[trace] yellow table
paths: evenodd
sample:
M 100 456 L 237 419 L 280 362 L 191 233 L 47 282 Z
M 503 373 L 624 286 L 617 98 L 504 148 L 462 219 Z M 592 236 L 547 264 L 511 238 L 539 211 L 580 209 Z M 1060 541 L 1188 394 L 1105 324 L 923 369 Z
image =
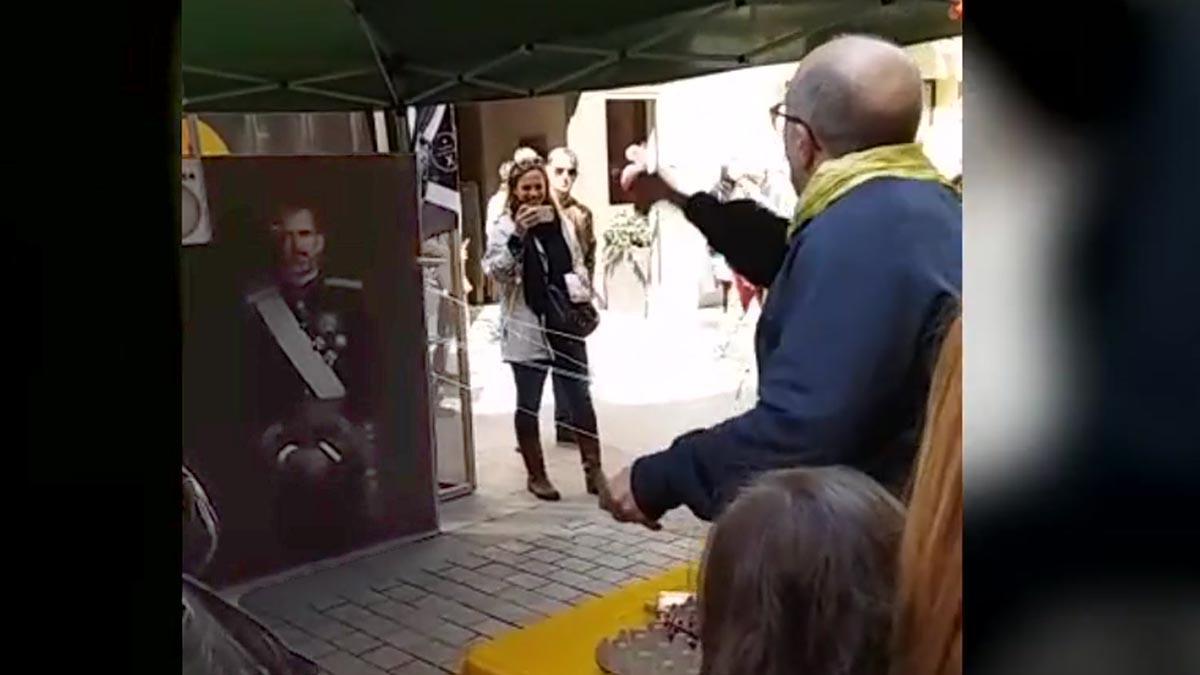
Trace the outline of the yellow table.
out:
M 697 568 L 693 565 L 685 565 L 670 570 L 654 578 L 625 586 L 607 595 L 589 600 L 530 626 L 507 633 L 473 647 L 466 654 L 461 675 L 602 675 L 595 661 L 595 648 L 602 639 L 614 635 L 622 629 L 644 627 L 652 616 L 646 612 L 646 604 L 657 600 L 660 591 L 694 591 Z

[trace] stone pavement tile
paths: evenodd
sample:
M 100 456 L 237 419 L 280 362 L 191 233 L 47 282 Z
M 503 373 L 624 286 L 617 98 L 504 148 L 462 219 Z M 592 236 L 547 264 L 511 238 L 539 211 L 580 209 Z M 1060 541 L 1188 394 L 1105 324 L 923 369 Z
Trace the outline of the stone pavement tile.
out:
M 461 583 L 466 583 L 466 580 L 474 578 L 479 572 L 454 565 L 450 565 L 437 573 L 439 577 L 452 580 Z
M 535 539 L 532 543 L 537 548 L 560 551 L 561 552 L 568 549 L 573 545 L 569 541 L 555 537 L 543 536 Z
M 615 584 L 623 583 L 627 579 L 627 575 L 622 571 L 603 566 L 597 566 L 582 573 L 594 579 Z
M 644 551 L 632 557 L 636 562 L 661 568 L 666 567 L 672 564 L 673 560 L 664 556 L 654 553 L 648 551 Z
M 567 557 L 565 553 L 546 549 L 535 549 L 526 554 L 528 558 L 548 563 L 554 563 Z
M 555 582 L 566 585 L 581 591 L 587 591 L 589 584 L 594 584 L 596 580 L 592 578 L 571 570 L 563 569 L 550 574 L 549 579 Z
M 476 552 L 477 555 L 487 558 L 493 561 L 513 565 L 520 564 L 521 556 L 506 550 L 494 547 L 489 547 Z
M 335 646 L 326 641 L 315 638 L 311 638 L 294 644 L 287 645 L 295 652 L 311 660 L 315 661 L 338 650 Z
M 512 588 L 505 591 L 501 597 L 506 600 L 532 611 L 544 614 L 566 608 L 566 604 L 560 600 L 552 598 L 533 591 L 517 588 Z
M 386 635 L 391 634 L 402 627 L 399 623 L 387 617 L 378 615 L 371 618 L 362 620 L 356 623 L 356 628 L 362 632 L 377 638 Z
M 323 612 L 341 605 L 346 604 L 346 599 L 336 595 L 330 594 L 310 597 L 308 603 L 311 608 Z
M 362 659 L 385 670 L 390 670 L 413 661 L 415 657 L 408 653 L 387 645 L 361 655 Z
M 376 592 L 383 593 L 403 583 L 403 582 L 397 579 L 393 575 L 382 579 L 375 580 L 370 583 L 370 588 Z
M 427 589 L 430 585 L 439 582 L 442 577 L 433 574 L 422 570 L 414 570 L 397 576 L 397 579 L 411 586 L 421 589 Z
M 524 627 L 529 625 L 542 618 L 539 613 L 510 602 L 499 600 L 494 600 L 489 606 L 481 608 L 484 612 L 493 617 L 517 626 Z
M 410 585 L 406 583 L 401 582 L 396 585 L 386 590 L 384 594 L 393 600 L 400 602 L 411 602 L 419 599 L 427 595 L 426 591 Z
M 537 560 L 525 560 L 519 566 L 520 570 L 526 572 L 543 577 L 548 575 L 558 569 L 554 564 L 547 563 Z M 559 565 L 563 562 L 559 560 Z
M 573 541 L 579 545 L 597 548 L 602 550 L 611 545 L 611 541 L 607 539 L 590 534 L 573 537 Z
M 351 654 L 344 652 L 335 652 L 317 660 L 317 664 L 323 669 L 335 675 L 384 675 L 385 671 Z
M 597 564 L 617 570 L 624 570 L 636 564 L 637 561 L 627 556 L 607 555 L 603 555 L 593 559 Z
M 474 630 L 476 625 L 489 621 L 492 618 L 480 611 L 452 601 L 450 601 L 446 604 L 438 609 L 439 616 L 452 622 L 457 624 Z
M 370 611 L 378 615 L 394 621 L 403 623 L 408 617 L 420 612 L 419 608 L 413 604 L 389 601 L 388 602 L 378 603 L 370 608 Z
M 653 566 L 640 563 L 628 567 L 628 571 L 636 575 L 641 578 L 646 579 L 657 576 L 664 571 L 664 567 Z
M 577 530 L 593 525 L 593 521 L 586 519 L 574 519 L 562 524 L 566 529 Z
M 447 562 L 469 569 L 476 569 L 490 563 L 489 559 L 482 557 L 469 552 L 463 552 L 451 556 L 447 558 Z
M 354 632 L 341 636 L 332 640 L 332 643 L 341 649 L 356 655 L 363 653 L 379 646 L 382 643 L 377 639 L 367 634 L 359 632 Z
M 559 567 L 575 572 L 582 573 L 597 567 L 596 563 L 578 558 L 572 557 L 561 559 L 555 564 Z
M 612 582 L 595 579 L 589 577 L 579 583 L 581 590 L 586 592 L 585 595 L 601 596 L 612 591 L 619 584 L 616 582 Z M 570 601 L 574 603 L 580 601 L 578 599 Z
M 486 621 L 472 626 L 473 629 L 490 638 L 494 638 L 507 632 L 514 630 L 514 626 L 499 620 L 488 618 Z
M 436 616 L 463 627 L 471 628 L 473 624 L 482 622 L 490 618 L 488 615 L 449 599 L 431 596 L 424 601 L 419 606 L 422 612 Z
M 465 590 L 476 594 L 481 592 L 470 587 L 448 579 L 442 579 L 429 587 L 429 593 L 435 595 L 445 597 L 456 598 L 458 594 Z
M 443 574 L 445 578 L 470 587 L 485 593 L 494 593 L 506 585 L 504 581 L 480 573 L 476 571 L 455 566 L 454 568 Z
M 327 615 L 354 628 L 359 628 L 362 624 L 371 622 L 378 618 L 378 614 L 357 605 L 352 604 L 348 604 L 328 611 Z
M 444 675 L 447 671 L 420 660 L 414 660 L 390 671 L 394 675 Z
M 292 625 L 284 618 L 270 614 L 264 613 L 251 613 L 264 625 L 273 630 L 275 629 L 288 627 Z
M 339 595 L 349 601 L 360 606 L 365 606 L 388 599 L 387 597 L 369 588 L 363 588 L 353 591 L 342 591 Z
M 455 568 L 459 568 L 459 566 L 447 560 L 434 561 L 426 562 L 421 565 L 422 570 L 436 575 L 443 576 L 445 572 Z
M 412 630 L 449 645 L 458 646 L 464 645 L 476 638 L 477 634 L 472 631 L 440 618 L 426 614 L 422 614 L 413 617 L 404 625 Z
M 506 579 L 508 584 L 514 586 L 524 589 L 532 589 L 540 587 L 550 583 L 548 579 L 534 575 L 521 572 L 513 575 Z
M 505 564 L 492 562 L 475 570 L 479 573 L 495 577 L 502 580 L 520 572 L 518 569 Z
M 528 544 L 517 541 L 509 541 L 498 544 L 498 548 L 505 550 L 518 555 L 526 554 L 534 549 L 534 547 Z
M 566 553 L 570 556 L 590 561 L 596 561 L 607 554 L 607 552 L 591 547 L 574 544 Z
M 472 576 L 463 580 L 462 583 L 478 591 L 485 593 L 496 593 L 508 586 L 507 582 L 477 573 L 472 572 Z
M 308 612 L 300 613 L 288 619 L 294 624 L 309 634 L 327 640 L 342 636 L 353 631 L 351 627 L 328 616 L 309 610 Z
M 313 637 L 295 626 L 285 626 L 276 629 L 272 629 L 272 633 L 278 638 L 286 644 L 290 645 L 310 639 Z
M 409 648 L 414 644 L 429 640 L 428 637 L 413 630 L 408 628 L 402 628 L 401 630 L 382 638 L 384 642 L 405 651 L 409 651 Z
M 494 595 L 481 592 L 467 586 L 447 581 L 444 586 L 439 587 L 437 590 L 438 596 L 450 598 L 469 607 L 478 608 L 485 605 L 495 597 Z
M 571 601 L 579 594 L 578 590 L 572 588 L 556 582 L 553 582 L 537 589 L 534 591 L 560 601 L 567 602 Z
M 676 544 L 653 541 L 647 543 L 642 546 L 643 550 L 651 552 L 659 555 L 670 556 L 676 551 Z
M 430 663 L 441 665 L 443 663 L 449 661 L 451 662 L 459 656 L 459 649 L 442 643 L 435 640 L 427 640 L 414 644 L 406 650 L 412 654 Z

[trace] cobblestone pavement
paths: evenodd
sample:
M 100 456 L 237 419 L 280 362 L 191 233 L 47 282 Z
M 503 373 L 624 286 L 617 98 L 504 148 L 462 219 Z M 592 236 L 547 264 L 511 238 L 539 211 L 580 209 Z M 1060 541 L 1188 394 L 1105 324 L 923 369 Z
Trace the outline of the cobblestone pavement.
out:
M 271 627 L 290 647 L 316 661 L 324 672 L 335 675 L 457 673 L 467 645 L 529 624 L 578 602 L 700 557 L 706 525 L 683 511 L 668 515 L 660 532 L 616 523 L 584 497 L 553 503 L 533 503 L 523 495 L 503 497 L 469 496 L 443 507 L 443 534 L 247 592 L 238 603 Z

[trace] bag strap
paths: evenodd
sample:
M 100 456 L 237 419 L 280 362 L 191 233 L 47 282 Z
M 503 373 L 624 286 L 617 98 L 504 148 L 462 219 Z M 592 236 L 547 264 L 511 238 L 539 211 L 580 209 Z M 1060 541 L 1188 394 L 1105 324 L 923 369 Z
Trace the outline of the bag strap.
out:
M 541 263 L 546 279 L 548 286 L 550 281 L 549 277 L 550 275 L 548 264 L 548 257 L 540 241 L 534 236 L 531 234 L 527 236 L 531 236 Z

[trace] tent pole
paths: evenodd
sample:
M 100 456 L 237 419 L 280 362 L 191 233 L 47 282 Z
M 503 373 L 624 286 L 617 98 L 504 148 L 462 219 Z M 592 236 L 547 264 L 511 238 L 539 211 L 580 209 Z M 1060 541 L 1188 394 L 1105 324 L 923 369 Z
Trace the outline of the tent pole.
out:
M 360 9 L 354 0 L 345 0 L 346 4 L 356 18 L 359 27 L 367 41 L 379 73 L 383 80 L 388 92 L 390 101 L 393 106 L 398 108 L 402 107 L 401 101 L 393 82 L 380 46 L 375 38 L 374 32 Z
M 388 109 L 387 114 L 392 123 L 388 125 L 388 130 L 390 139 L 395 139 L 390 144 L 395 154 L 402 154 L 407 151 L 411 153 L 410 132 L 404 106 L 399 106 Z
M 185 118 L 189 133 L 190 144 L 192 151 L 192 157 L 199 159 L 203 158 L 201 141 L 199 133 L 199 127 L 196 114 L 187 114 Z M 189 156 L 186 147 L 183 153 L 185 157 Z

